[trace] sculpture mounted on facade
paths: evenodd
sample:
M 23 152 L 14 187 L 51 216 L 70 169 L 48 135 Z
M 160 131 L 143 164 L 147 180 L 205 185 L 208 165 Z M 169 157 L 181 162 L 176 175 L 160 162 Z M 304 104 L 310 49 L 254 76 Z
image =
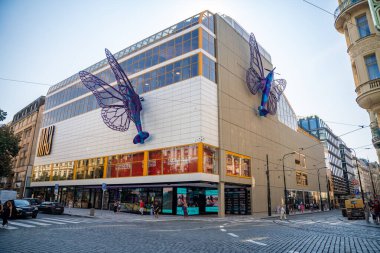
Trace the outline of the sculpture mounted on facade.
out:
M 270 70 L 266 77 L 264 74 L 264 70 L 258 44 L 253 33 L 251 33 L 249 41 L 250 49 L 250 67 L 247 72 L 246 79 L 247 84 L 250 91 L 255 96 L 258 92 L 262 92 L 262 97 L 261 104 L 258 108 L 258 112 L 260 116 L 266 116 L 268 113 L 272 115 L 276 114 L 277 108 L 277 104 L 286 86 L 286 80 L 282 79 L 274 79 L 274 69 Z
M 114 57 L 108 49 L 105 49 L 108 62 L 114 74 L 117 84 L 116 86 L 111 86 L 97 77 L 86 71 L 80 71 L 79 75 L 82 82 L 88 89 L 92 91 L 95 96 L 100 107 L 102 108 L 101 115 L 105 124 L 111 129 L 123 132 L 129 130 L 129 125 L 131 120 L 135 123 L 138 133 L 133 140 L 134 144 L 140 143 L 143 144 L 145 140 L 149 137 L 149 133 L 142 130 L 142 126 L 140 116 L 140 114 L 142 107 L 139 95 L 135 92 L 131 83 L 127 76 Z

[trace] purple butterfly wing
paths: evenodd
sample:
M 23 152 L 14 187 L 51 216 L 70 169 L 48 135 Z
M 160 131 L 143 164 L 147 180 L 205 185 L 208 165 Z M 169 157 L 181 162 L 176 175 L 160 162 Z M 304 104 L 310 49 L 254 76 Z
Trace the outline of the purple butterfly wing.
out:
M 116 89 L 110 85 L 106 83 L 97 77 L 85 71 L 80 71 L 79 75 L 83 84 L 90 90 L 91 90 L 96 98 L 99 105 L 102 109 L 101 115 L 105 124 L 110 128 L 119 131 L 124 131 L 128 130 L 130 122 L 130 112 L 125 108 L 124 101 L 122 94 Z
M 249 41 L 250 49 L 250 67 L 247 72 L 246 77 L 246 79 L 247 85 L 251 93 L 255 95 L 256 93 L 264 88 L 265 82 L 264 70 L 263 67 L 260 53 L 258 44 L 253 33 L 251 33 Z
M 277 110 L 277 105 L 280 98 L 286 87 L 286 80 L 284 79 L 274 79 L 272 83 L 272 88 L 271 88 L 268 100 L 268 104 L 267 105 L 268 111 L 271 115 L 275 115 Z
M 135 93 L 135 92 L 131 83 L 127 76 L 110 51 L 107 49 L 105 49 L 107 59 L 115 76 L 116 81 L 117 81 L 120 93 L 124 96 L 130 96 Z

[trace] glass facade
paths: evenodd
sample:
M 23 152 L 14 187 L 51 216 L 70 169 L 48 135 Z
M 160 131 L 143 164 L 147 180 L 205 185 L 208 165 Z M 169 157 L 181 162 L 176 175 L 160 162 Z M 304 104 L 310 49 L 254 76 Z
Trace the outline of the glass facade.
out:
M 235 176 L 249 177 L 251 176 L 250 167 L 250 159 L 247 157 L 236 154 L 228 153 L 226 155 L 226 175 Z
M 124 61 L 119 63 L 128 76 L 154 66 L 158 64 L 194 50 L 199 48 L 198 41 L 198 28 L 186 34 L 169 41 Z M 78 83 L 50 96 L 46 104 L 46 111 L 58 105 L 89 92 L 89 90 L 79 81 Z M 115 78 L 112 70 L 109 68 L 96 74 L 97 77 L 109 84 L 115 82 Z M 136 87 L 135 78 L 130 81 Z
M 37 182 L 44 181 L 48 181 L 50 180 L 51 170 L 50 164 L 46 165 L 34 166 L 32 173 L 32 181 Z
M 198 14 L 174 25 L 155 34 L 126 48 L 114 54 L 115 58 L 118 59 L 133 53 L 164 38 L 169 36 L 180 32 L 193 26 L 198 25 L 200 21 L 204 25 L 211 31 L 214 33 L 214 21 L 213 14 L 207 11 L 200 14 Z M 48 94 L 49 94 L 79 79 L 78 73 L 53 86 L 49 89 Z M 93 72 L 107 65 L 107 60 L 105 59 L 85 69 L 88 72 Z
M 216 63 L 207 57 L 208 56 L 203 55 L 203 60 L 202 75 L 209 79 L 210 80 L 214 82 L 215 82 L 215 67 Z
M 53 164 L 53 170 L 52 179 L 53 181 L 66 180 L 71 180 L 73 179 L 74 167 L 74 162 L 64 162 L 62 163 L 57 163 Z
M 198 54 L 192 56 L 165 66 L 131 79 L 132 84 L 134 85 L 135 91 L 139 94 L 163 87 L 173 83 L 185 80 L 194 77 L 198 75 Z M 44 114 L 43 125 L 46 126 L 71 118 L 90 111 L 99 108 L 96 98 L 92 93 L 88 93 L 88 96 L 76 101 Z M 115 103 L 118 101 L 116 100 L 109 99 L 108 103 Z M 83 84 L 80 84 L 86 89 Z M 50 97 L 46 100 L 49 101 Z M 215 77 L 215 70 L 214 75 Z

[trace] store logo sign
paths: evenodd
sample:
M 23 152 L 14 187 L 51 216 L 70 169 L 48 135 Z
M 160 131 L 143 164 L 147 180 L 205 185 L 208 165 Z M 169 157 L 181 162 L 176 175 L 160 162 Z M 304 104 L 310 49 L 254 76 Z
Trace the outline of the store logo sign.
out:
M 53 138 L 55 126 L 52 126 L 42 129 L 39 140 L 37 156 L 42 156 L 49 155 L 51 152 Z

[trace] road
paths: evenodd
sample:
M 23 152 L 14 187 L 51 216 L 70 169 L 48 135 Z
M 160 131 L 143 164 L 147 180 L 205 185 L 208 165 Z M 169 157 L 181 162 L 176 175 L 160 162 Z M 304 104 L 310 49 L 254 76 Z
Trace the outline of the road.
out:
M 41 214 L 35 219 L 25 219 L 11 220 L 8 228 L 0 230 L 0 252 L 106 252 L 227 252 L 290 252 L 380 252 L 380 226 L 366 226 L 365 220 L 349 221 L 343 218 L 338 211 L 291 216 L 289 221 L 282 221 L 273 218 L 267 219 L 257 219 L 247 216 L 221 218 L 211 217 L 192 217 L 184 220 L 182 217 L 162 216 L 158 219 L 146 216 L 130 215 L 127 219 L 116 216 L 111 219 L 74 217 L 75 216 Z

